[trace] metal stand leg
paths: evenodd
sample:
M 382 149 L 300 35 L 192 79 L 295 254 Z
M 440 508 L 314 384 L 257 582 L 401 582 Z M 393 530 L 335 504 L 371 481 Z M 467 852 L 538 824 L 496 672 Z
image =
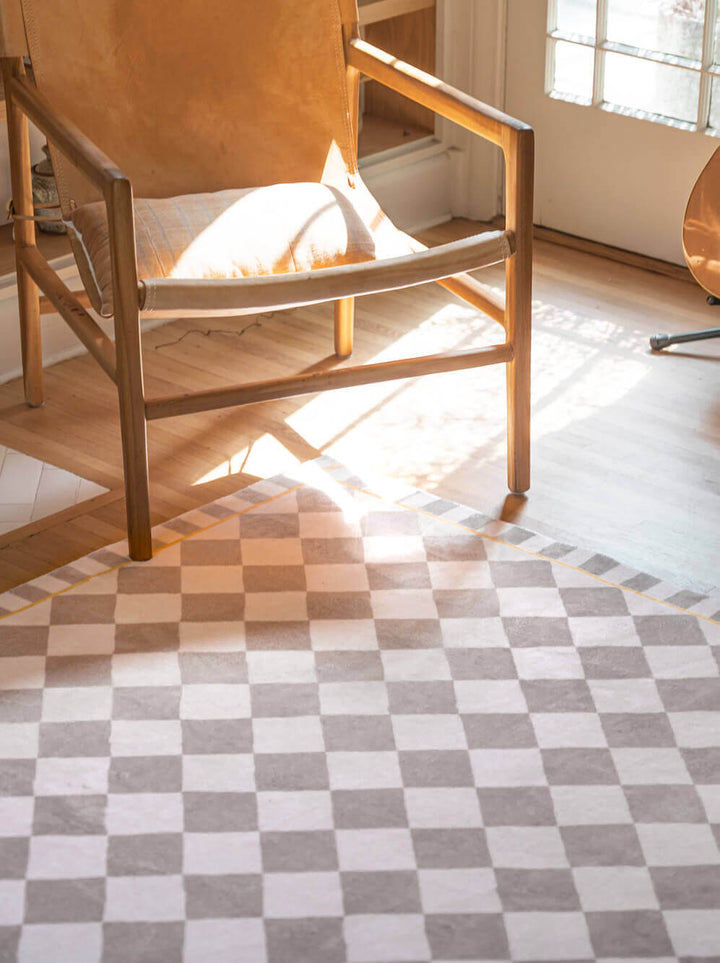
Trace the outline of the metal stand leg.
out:
M 658 351 L 672 344 L 691 342 L 720 337 L 720 328 L 711 328 L 677 335 L 657 334 L 650 338 L 650 345 L 653 350 Z M 708 295 L 706 299 L 707 304 L 713 306 L 720 306 L 720 298 L 713 295 Z

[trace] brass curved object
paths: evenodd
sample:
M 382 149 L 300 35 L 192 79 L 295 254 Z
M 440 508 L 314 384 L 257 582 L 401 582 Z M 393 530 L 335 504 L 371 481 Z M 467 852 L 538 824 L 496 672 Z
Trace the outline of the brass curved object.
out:
M 713 296 L 720 297 L 720 147 L 712 156 L 698 178 L 688 200 L 684 217 L 682 239 L 684 253 L 689 269 L 700 285 Z

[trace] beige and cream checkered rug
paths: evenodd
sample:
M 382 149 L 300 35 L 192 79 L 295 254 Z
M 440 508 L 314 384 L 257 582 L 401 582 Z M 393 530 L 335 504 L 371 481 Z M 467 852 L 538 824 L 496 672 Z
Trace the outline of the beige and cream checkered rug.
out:
M 410 489 L 383 501 L 328 459 L 319 461 L 310 480 L 275 477 L 157 529 L 158 551 L 151 563 L 129 563 L 120 544 L 0 597 L 0 960 L 27 963 L 424 963 L 720 961 L 720 600 L 678 590 L 614 563 Z

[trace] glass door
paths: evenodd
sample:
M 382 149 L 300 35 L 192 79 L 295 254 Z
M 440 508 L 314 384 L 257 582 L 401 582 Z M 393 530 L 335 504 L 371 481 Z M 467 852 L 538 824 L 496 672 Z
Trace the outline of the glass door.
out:
M 681 229 L 685 205 L 696 178 L 720 140 L 720 34 L 718 28 L 718 0 L 548 0 L 531 4 L 525 0 L 508 0 L 506 109 L 536 126 L 538 147 L 536 222 L 552 228 L 682 264 Z

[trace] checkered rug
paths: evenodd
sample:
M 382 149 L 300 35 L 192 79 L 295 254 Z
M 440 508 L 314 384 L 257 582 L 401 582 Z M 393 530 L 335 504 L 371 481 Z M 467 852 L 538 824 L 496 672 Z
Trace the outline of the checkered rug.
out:
M 383 501 L 337 465 L 321 459 L 309 479 L 273 478 L 158 528 L 153 562 L 129 563 L 120 544 L 0 596 L 0 960 L 27 963 L 421 963 L 720 961 L 720 629 L 717 600 L 686 594 L 616 564 L 406 489 Z

